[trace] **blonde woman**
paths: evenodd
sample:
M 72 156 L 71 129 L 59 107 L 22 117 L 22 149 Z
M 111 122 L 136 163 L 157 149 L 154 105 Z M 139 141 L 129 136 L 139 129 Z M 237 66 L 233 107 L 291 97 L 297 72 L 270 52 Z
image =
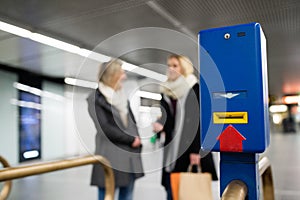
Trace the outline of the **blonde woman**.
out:
M 99 72 L 99 86 L 88 98 L 88 108 L 97 130 L 96 139 L 96 150 L 95 154 L 106 157 L 111 163 L 114 172 L 116 189 L 119 189 L 119 200 L 132 200 L 133 189 L 135 180 L 143 175 L 143 169 L 140 155 L 141 149 L 141 142 L 135 121 L 126 97 L 123 92 L 122 87 L 123 80 L 126 80 L 126 75 L 122 67 L 122 61 L 115 59 L 109 62 L 103 63 Z M 99 195 L 99 200 L 103 200 L 105 195 L 104 170 L 99 164 L 93 165 L 91 184 L 98 187 Z
M 164 166 L 162 176 L 162 184 L 165 188 L 167 193 L 167 199 L 172 200 L 172 196 L 170 178 L 170 173 L 175 172 L 186 172 L 189 165 L 201 165 L 203 172 L 210 172 L 215 181 L 217 177 L 211 153 L 200 159 L 200 141 L 199 98 L 199 86 L 197 78 L 193 74 L 194 71 L 192 63 L 188 57 L 180 55 L 170 55 L 167 60 L 168 69 L 167 71 L 168 81 L 162 85 L 161 89 L 163 97 L 160 103 L 163 111 L 163 116 L 159 121 L 153 124 L 153 130 L 156 132 L 165 132 L 166 136 L 164 154 Z

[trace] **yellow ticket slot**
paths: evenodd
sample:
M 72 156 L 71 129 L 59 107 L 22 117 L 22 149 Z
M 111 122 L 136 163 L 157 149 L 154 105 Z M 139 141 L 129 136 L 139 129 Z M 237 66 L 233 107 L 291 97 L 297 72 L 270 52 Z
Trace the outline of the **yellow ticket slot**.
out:
M 246 112 L 214 112 L 213 115 L 213 120 L 214 124 L 247 124 L 248 122 L 248 113 Z

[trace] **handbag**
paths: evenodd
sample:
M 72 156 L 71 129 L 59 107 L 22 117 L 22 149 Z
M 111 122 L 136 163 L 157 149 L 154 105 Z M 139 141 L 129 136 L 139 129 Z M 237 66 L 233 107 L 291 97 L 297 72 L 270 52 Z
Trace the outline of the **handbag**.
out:
M 174 200 L 213 200 L 212 189 L 212 177 L 210 173 L 202 173 L 201 171 L 201 167 L 197 166 L 198 173 L 192 173 L 192 167 L 191 164 L 188 168 L 187 172 L 175 173 L 171 173 L 171 178 L 170 176 L 171 181 L 172 195 Z

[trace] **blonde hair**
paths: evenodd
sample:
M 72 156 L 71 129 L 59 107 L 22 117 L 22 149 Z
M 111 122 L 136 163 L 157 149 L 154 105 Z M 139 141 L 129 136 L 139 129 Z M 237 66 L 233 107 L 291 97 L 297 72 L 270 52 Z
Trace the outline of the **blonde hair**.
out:
M 112 76 L 117 72 L 123 68 L 121 67 L 123 63 L 120 59 L 113 59 L 108 62 L 105 62 L 100 65 L 100 69 L 98 73 L 98 81 L 101 82 L 102 82 L 107 85 L 110 81 Z
M 193 65 L 191 61 L 187 56 L 173 54 L 169 56 L 168 59 L 174 58 L 178 60 L 183 70 L 183 75 L 186 77 L 191 74 L 193 74 L 194 70 Z

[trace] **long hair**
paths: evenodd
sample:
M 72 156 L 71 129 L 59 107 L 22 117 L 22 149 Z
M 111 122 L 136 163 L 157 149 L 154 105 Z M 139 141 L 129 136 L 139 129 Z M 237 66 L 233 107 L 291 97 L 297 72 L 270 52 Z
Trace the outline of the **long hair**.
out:
M 104 84 L 108 84 L 112 75 L 116 73 L 117 71 L 121 70 L 123 62 L 119 59 L 113 59 L 108 62 L 105 62 L 100 65 L 100 68 L 98 74 L 98 80 L 99 82 L 103 82 Z
M 190 59 L 186 56 L 174 54 L 171 55 L 167 58 L 169 59 L 174 58 L 178 60 L 183 70 L 183 75 L 186 77 L 191 74 L 193 74 L 194 70 L 193 65 Z

